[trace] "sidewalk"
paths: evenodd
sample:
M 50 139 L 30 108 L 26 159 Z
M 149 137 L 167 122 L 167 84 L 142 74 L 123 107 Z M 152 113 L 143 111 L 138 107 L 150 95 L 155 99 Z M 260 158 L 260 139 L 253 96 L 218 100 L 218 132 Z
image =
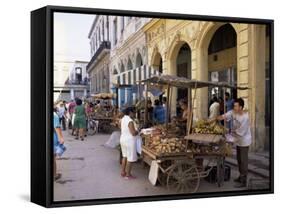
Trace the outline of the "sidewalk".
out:
M 254 174 L 258 175 L 265 178 L 269 178 L 270 176 L 270 161 L 269 152 L 267 151 L 263 152 L 250 152 L 249 155 L 248 170 Z M 231 157 L 227 157 L 226 160 L 227 163 L 232 165 L 237 166 L 236 151 L 236 149 L 233 149 L 233 154 Z
M 149 167 L 143 168 L 143 165 L 139 163 L 134 164 L 133 169 L 133 173 L 138 179 L 128 181 L 120 176 L 119 151 L 116 149 L 105 148 L 103 145 L 111 135 L 98 134 L 86 137 L 85 141 L 75 140 L 73 136 L 68 135 L 67 131 L 64 131 L 65 142 L 67 149 L 61 158 L 59 158 L 57 162 L 58 166 L 58 172 L 62 174 L 62 178 L 56 182 L 54 182 L 54 200 L 56 201 L 79 200 L 128 197 L 161 195 L 176 194 L 174 191 L 170 191 L 166 188 L 160 185 L 154 186 L 150 183 L 148 177 L 149 171 Z M 218 187 L 216 183 L 208 183 L 203 177 L 200 181 L 198 192 L 205 192 L 238 191 L 245 189 L 234 188 L 233 178 L 237 178 L 238 174 L 237 167 L 232 167 L 231 172 L 231 177 L 230 181 L 224 183 L 223 187 Z M 249 172 L 249 177 L 252 179 L 260 179 L 260 177 Z

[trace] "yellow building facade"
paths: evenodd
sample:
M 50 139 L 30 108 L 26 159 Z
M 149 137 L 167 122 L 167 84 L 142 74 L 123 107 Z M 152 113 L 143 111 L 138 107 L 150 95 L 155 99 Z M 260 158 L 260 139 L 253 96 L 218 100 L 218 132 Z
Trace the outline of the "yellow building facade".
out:
M 154 19 L 142 28 L 146 35 L 147 49 L 148 65 L 160 70 L 164 74 L 176 75 L 199 80 L 211 80 L 219 78 L 229 82 L 237 84 L 237 86 L 245 86 L 251 88 L 243 91 L 229 92 L 238 97 L 242 97 L 245 101 L 245 109 L 249 111 L 253 141 L 251 149 L 255 151 L 264 150 L 268 143 L 268 128 L 265 123 L 266 111 L 266 102 L 270 102 L 266 96 L 266 70 L 269 64 L 269 38 L 267 34 L 265 25 L 234 23 L 215 22 L 203 21 L 194 21 L 170 19 Z M 210 96 L 210 89 L 198 89 L 194 105 L 194 118 L 207 118 Z M 194 92 L 185 92 L 174 89 L 172 91 L 172 100 L 171 113 L 176 115 L 176 103 L 178 98 L 186 93 L 189 101 Z

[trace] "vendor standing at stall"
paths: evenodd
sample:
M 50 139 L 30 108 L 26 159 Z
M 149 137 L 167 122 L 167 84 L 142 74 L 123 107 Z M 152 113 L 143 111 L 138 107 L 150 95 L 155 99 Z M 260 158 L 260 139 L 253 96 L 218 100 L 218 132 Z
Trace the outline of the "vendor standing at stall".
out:
M 153 125 L 154 117 L 154 109 L 152 105 L 152 101 L 150 100 L 148 100 L 147 103 L 147 111 L 148 115 L 146 127 L 151 127 Z
M 137 154 L 136 145 L 136 137 L 134 136 L 137 136 L 138 132 L 135 127 L 133 119 L 135 112 L 134 113 L 134 108 L 130 107 L 128 107 L 123 111 L 124 115 L 121 120 L 121 133 L 120 142 L 122 154 L 122 158 L 121 175 L 123 177 L 126 179 L 135 179 L 136 177 L 131 174 L 131 171 L 133 162 L 136 162 L 138 158 Z
M 95 104 L 95 113 L 99 114 L 102 110 L 102 107 L 100 101 L 101 100 L 97 100 Z
M 220 114 L 220 104 L 218 98 L 215 96 L 213 99 L 213 103 L 211 105 L 209 109 L 209 119 L 213 119 L 218 117 Z
M 162 124 L 166 122 L 166 113 L 165 109 L 161 104 L 160 106 L 160 102 L 159 100 L 155 100 L 154 103 L 153 115 L 153 119 L 155 124 Z
M 183 132 L 187 131 L 186 130 L 186 125 L 190 114 L 190 110 L 188 106 L 188 104 L 186 100 L 180 100 L 179 103 L 180 108 L 182 112 L 181 117 L 177 117 L 173 118 L 175 122 L 176 122 Z
M 238 178 L 234 179 L 234 181 L 238 183 L 235 187 L 239 188 L 248 186 L 247 185 L 248 165 L 248 155 L 249 147 L 251 144 L 252 140 L 251 136 L 250 125 L 249 114 L 243 110 L 244 108 L 244 100 L 241 98 L 239 98 L 234 101 L 234 108 L 223 115 L 217 117 L 218 121 L 219 120 L 233 121 L 233 126 L 231 131 L 231 135 L 232 135 L 234 139 L 234 143 L 236 143 L 237 153 L 237 159 L 239 172 L 240 174 Z

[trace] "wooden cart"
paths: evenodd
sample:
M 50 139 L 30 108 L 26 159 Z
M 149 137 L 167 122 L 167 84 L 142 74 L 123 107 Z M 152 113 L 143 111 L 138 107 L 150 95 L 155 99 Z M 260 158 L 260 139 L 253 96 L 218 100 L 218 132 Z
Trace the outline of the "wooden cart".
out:
M 97 117 L 93 116 L 92 119 L 96 121 L 97 121 L 98 127 L 98 132 L 109 133 L 111 133 L 112 132 L 114 128 L 111 124 L 112 124 L 113 118 L 111 117 Z
M 225 141 L 225 139 L 222 135 L 208 134 L 190 134 L 184 138 L 190 143 L 193 144 L 199 148 L 199 151 L 192 151 L 194 155 L 194 158 L 213 159 L 215 159 L 216 164 L 217 168 L 217 183 L 218 187 L 222 186 L 224 182 L 224 163 L 225 157 L 227 154 L 227 145 Z M 215 149 L 211 149 L 211 152 L 205 151 L 201 148 L 204 147 L 215 147 Z
M 170 190 L 182 193 L 194 193 L 198 190 L 200 183 L 200 179 L 208 176 L 214 166 L 217 166 L 217 184 L 219 187 L 223 185 L 224 179 L 224 154 L 219 152 L 209 153 L 195 153 L 190 150 L 185 152 L 169 154 L 158 154 L 154 151 L 143 145 L 142 154 L 143 162 L 151 166 L 152 161 L 156 161 L 159 168 L 158 175 L 157 179 L 160 185 L 165 186 Z M 197 160 L 203 158 L 208 161 L 204 169 L 199 169 L 197 165 Z
M 113 106 L 102 106 L 102 111 L 107 111 L 113 115 L 108 115 L 108 116 L 105 114 L 94 113 L 90 120 L 92 120 L 96 121 L 98 128 L 98 132 L 112 133 L 113 128 L 111 124 L 113 120 L 114 112 Z M 96 94 L 92 95 L 93 99 L 96 100 L 100 100 L 102 103 L 106 101 L 108 102 L 111 100 L 116 98 L 116 95 L 111 93 L 99 93 L 101 94 Z
M 197 168 L 195 164 L 195 160 L 190 153 L 163 154 L 158 154 L 151 150 L 145 146 L 143 146 L 142 151 L 142 156 L 144 162 L 151 166 L 152 161 L 156 161 L 159 168 L 157 179 L 161 186 L 166 186 L 170 190 L 180 192 L 187 192 L 191 193 L 196 192 L 199 186 L 200 179 L 200 175 Z
M 167 85 L 167 107 L 166 118 L 169 118 L 171 95 L 171 87 L 186 88 L 194 89 L 194 95 L 190 107 L 191 113 L 187 122 L 187 127 L 185 140 L 187 141 L 187 145 L 190 143 L 200 146 L 205 145 L 217 147 L 219 149 L 211 152 L 198 151 L 194 151 L 187 149 L 184 153 L 164 154 L 157 154 L 145 146 L 143 146 L 143 161 L 151 165 L 152 161 L 156 161 L 159 168 L 158 179 L 159 183 L 166 186 L 171 189 L 174 189 L 179 192 L 192 193 L 196 192 L 200 183 L 200 178 L 207 177 L 214 166 L 217 165 L 217 183 L 219 187 L 223 185 L 224 177 L 224 161 L 226 153 L 220 148 L 224 148 L 226 144 L 223 136 L 221 135 L 195 134 L 191 133 L 193 110 L 197 89 L 211 86 L 222 87 L 225 92 L 225 88 L 234 88 L 242 90 L 249 89 L 246 87 L 237 87 L 230 85 L 227 83 L 219 83 L 203 81 L 191 80 L 186 78 L 168 75 L 164 75 L 160 76 L 156 76 L 142 81 L 146 84 Z M 208 160 L 207 167 L 199 169 L 196 160 L 201 159 Z M 166 123 L 166 127 L 168 127 L 168 120 Z M 147 112 L 145 117 L 147 119 Z

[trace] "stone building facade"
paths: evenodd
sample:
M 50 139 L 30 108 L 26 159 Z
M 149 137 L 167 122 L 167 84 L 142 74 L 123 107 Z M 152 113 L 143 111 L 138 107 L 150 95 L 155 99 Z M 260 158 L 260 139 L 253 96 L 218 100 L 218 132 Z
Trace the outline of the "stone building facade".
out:
M 247 86 L 249 90 L 228 90 L 232 98 L 241 97 L 245 100 L 245 109 L 249 112 L 253 139 L 253 143 L 251 149 L 256 151 L 267 149 L 269 144 L 270 108 L 270 87 L 269 83 L 270 63 L 270 38 L 267 25 L 202 21 L 167 19 L 157 19 L 133 17 L 111 16 L 96 16 L 89 34 L 92 58 L 87 68 L 91 82 L 91 93 L 108 92 L 116 92 L 116 87 L 122 85 L 126 87 L 118 91 L 118 102 L 119 106 L 129 103 L 133 103 L 138 97 L 135 87 L 139 81 L 147 78 L 153 75 L 170 74 L 193 79 L 215 81 L 225 81 L 238 86 Z M 194 105 L 194 118 L 208 118 L 209 103 L 212 96 L 223 97 L 223 91 L 217 88 L 198 89 Z M 193 90 L 172 89 L 172 98 L 171 114 L 176 116 L 176 102 L 182 98 L 187 98 L 190 104 L 194 94 Z
M 91 59 L 87 66 L 87 71 L 89 75 L 90 83 L 90 94 L 104 93 L 108 93 L 110 90 L 109 86 L 110 82 L 109 68 L 110 64 L 110 51 L 111 45 L 109 35 L 109 16 L 100 15 L 96 15 L 90 30 L 88 37 L 90 39 L 90 43 Z
M 138 94 L 139 92 L 136 87 L 138 81 L 145 79 L 153 75 L 158 74 L 158 70 L 154 69 L 148 65 L 147 56 L 147 50 L 145 33 L 140 29 L 151 20 L 148 18 L 129 17 L 117 16 L 110 16 L 109 20 L 110 36 L 111 40 L 110 65 L 110 71 L 111 88 L 114 93 L 115 86 L 127 86 L 118 90 L 119 106 L 126 104 L 133 104 L 138 98 Z
M 54 75 L 55 73 L 54 81 L 55 79 L 54 86 L 54 101 L 65 100 L 65 101 L 69 101 L 74 100 L 75 97 L 84 98 L 86 98 L 89 94 L 89 86 L 88 75 L 86 71 L 86 67 L 88 63 L 87 61 L 79 61 L 77 60 L 73 62 L 64 61 L 61 63 L 56 62 L 54 68 Z
M 180 20 L 170 19 L 153 19 L 142 28 L 146 36 L 147 46 L 147 55 L 148 65 L 157 68 L 162 67 L 163 73 L 187 77 L 193 79 L 219 81 L 227 81 L 237 85 L 251 88 L 243 91 L 229 91 L 232 97 L 242 97 L 245 101 L 245 109 L 249 111 L 253 138 L 252 150 L 259 151 L 267 147 L 268 141 L 268 125 L 265 121 L 270 120 L 270 113 L 268 104 L 270 100 L 268 80 L 269 76 L 269 48 L 270 40 L 266 25 L 232 23 L 197 21 Z M 210 97 L 212 93 L 222 97 L 221 92 L 217 89 L 198 89 L 195 101 L 195 118 L 206 118 L 208 115 L 208 109 Z M 194 91 L 173 90 L 172 94 L 173 104 L 171 110 L 172 115 L 176 113 L 176 100 L 185 96 L 190 101 Z

